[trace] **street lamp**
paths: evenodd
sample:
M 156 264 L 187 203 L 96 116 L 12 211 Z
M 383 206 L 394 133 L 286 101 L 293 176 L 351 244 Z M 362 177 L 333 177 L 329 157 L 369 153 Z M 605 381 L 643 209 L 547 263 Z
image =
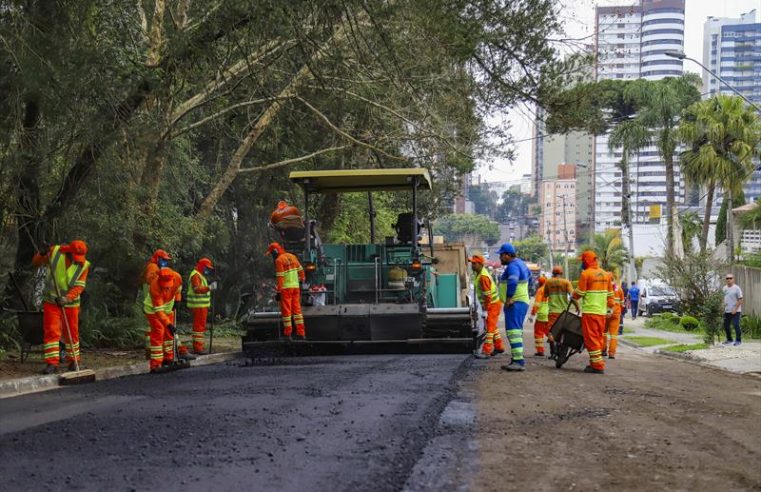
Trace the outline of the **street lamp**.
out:
M 697 60 L 687 56 L 684 52 L 674 51 L 666 51 L 664 54 L 669 57 L 675 58 L 681 60 L 687 59 L 694 62 L 707 71 L 731 90 L 757 111 L 761 112 L 761 108 L 751 101 L 749 99 L 714 72 Z

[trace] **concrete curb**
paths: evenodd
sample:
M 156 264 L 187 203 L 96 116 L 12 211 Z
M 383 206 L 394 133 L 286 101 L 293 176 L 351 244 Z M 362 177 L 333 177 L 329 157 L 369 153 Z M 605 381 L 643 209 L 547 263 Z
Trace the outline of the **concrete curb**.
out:
M 748 372 L 739 372 L 720 367 L 704 361 L 698 360 L 687 355 L 681 353 L 661 351 L 662 350 L 655 350 L 654 354 L 700 366 L 706 368 L 727 373 L 761 379 L 761 373 L 752 371 Z
M 58 375 L 41 375 L 2 381 L 0 381 L 0 399 L 8 398 L 27 394 L 60 388 Z M 123 366 L 108 367 L 96 370 L 96 381 L 100 381 L 148 373 L 149 371 L 147 361 Z M 242 357 L 243 352 L 226 352 L 200 356 L 195 360 L 191 361 L 191 367 L 196 367 L 230 361 Z

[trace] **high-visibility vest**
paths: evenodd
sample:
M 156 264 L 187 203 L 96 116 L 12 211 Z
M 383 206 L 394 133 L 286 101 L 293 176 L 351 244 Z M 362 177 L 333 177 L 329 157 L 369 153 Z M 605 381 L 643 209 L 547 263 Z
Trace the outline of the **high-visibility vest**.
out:
M 475 277 L 474 284 L 474 289 L 476 294 L 476 298 L 483 304 L 486 295 L 490 295 L 490 301 L 495 303 L 498 299 L 498 293 L 496 285 L 493 279 L 489 273 L 486 268 L 482 268 L 480 273 Z M 485 292 L 481 290 L 480 282 L 480 278 L 484 276 L 490 280 L 490 287 L 489 291 Z
M 544 287 L 544 291 L 549 300 L 549 313 L 555 314 L 562 313 L 567 307 L 569 300 L 569 292 L 572 292 L 572 284 L 566 279 L 558 277 L 554 277 L 547 280 Z
M 285 289 L 294 288 L 298 289 L 300 285 L 299 272 L 302 268 L 297 258 L 293 255 L 289 253 L 283 253 L 276 259 L 276 277 L 283 277 L 283 283 L 282 288 Z
M 534 301 L 538 303 L 537 315 L 536 320 L 541 322 L 544 321 L 548 321 L 549 309 L 549 299 L 547 295 L 547 285 L 545 282 L 545 285 L 538 288 L 536 296 Z
M 80 280 L 81 275 L 89 268 L 90 262 L 86 260 L 84 264 L 72 263 L 68 268 L 66 267 L 65 256 L 60 250 L 60 245 L 55 245 L 50 254 L 49 260 L 53 276 L 48 270 L 46 280 L 46 293 L 43 299 L 48 302 L 55 303 L 58 293 L 55 288 L 56 284 L 61 296 L 65 296 L 72 287 L 77 286 L 84 288 L 86 284 L 85 280 Z M 76 307 L 80 306 L 80 296 L 66 304 L 66 307 Z
M 575 291 L 578 296 L 582 298 L 581 308 L 583 314 L 607 315 L 607 298 L 613 296 L 612 289 L 608 290 L 610 282 L 605 271 L 598 267 L 596 268 L 588 268 L 582 271 L 578 287 Z
M 211 296 L 210 291 L 203 293 L 196 293 L 193 288 L 192 279 L 194 275 L 198 275 L 201 282 L 201 287 L 208 287 L 208 282 L 204 275 L 194 269 L 191 272 L 188 278 L 189 286 L 186 298 L 186 303 L 188 308 L 209 308 L 211 304 Z
M 503 275 L 499 288 L 499 297 L 502 302 L 505 303 L 507 299 L 507 284 L 509 280 L 508 274 L 508 270 L 513 265 L 518 268 L 519 272 L 519 280 L 518 278 L 516 289 L 511 299 L 515 302 L 523 302 L 529 305 L 530 301 L 530 297 L 528 291 L 528 282 L 531 275 L 528 269 L 521 259 L 516 258 L 510 265 L 508 265 Z

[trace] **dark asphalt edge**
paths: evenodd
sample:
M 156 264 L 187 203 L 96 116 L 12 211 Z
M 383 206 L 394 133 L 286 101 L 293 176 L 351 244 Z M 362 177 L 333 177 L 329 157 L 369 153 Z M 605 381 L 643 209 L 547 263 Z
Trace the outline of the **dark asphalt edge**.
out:
M 440 420 L 443 413 L 447 407 L 458 395 L 458 384 L 472 367 L 473 356 L 466 356 L 460 364 L 453 372 L 446 384 L 444 390 L 440 396 L 435 398 L 425 411 L 422 420 L 416 431 L 410 431 L 400 445 L 400 449 L 409 450 L 399 458 L 404 461 L 397 468 L 398 472 L 390 483 L 377 483 L 372 487 L 365 486 L 363 490 L 372 491 L 404 490 L 408 484 L 413 479 L 412 474 L 418 462 L 423 458 L 425 450 L 433 440 L 443 432 L 449 433 L 442 428 Z
M 59 383 L 59 375 L 40 375 L 8 380 L 0 382 L 0 399 L 9 398 L 37 392 L 47 391 L 63 387 Z M 149 373 L 147 361 L 128 365 L 108 367 L 96 370 L 96 381 L 101 381 L 136 375 Z M 243 352 L 224 352 L 200 356 L 195 360 L 191 361 L 191 368 L 228 361 L 243 357 Z

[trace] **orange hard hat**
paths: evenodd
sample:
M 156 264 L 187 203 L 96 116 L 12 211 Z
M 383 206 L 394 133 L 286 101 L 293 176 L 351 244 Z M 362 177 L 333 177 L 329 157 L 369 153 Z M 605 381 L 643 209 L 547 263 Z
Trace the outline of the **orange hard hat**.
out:
M 277 205 L 277 208 L 280 209 L 284 209 L 288 205 L 286 201 L 282 200 L 280 200 Z
M 274 251 L 278 252 L 278 254 L 283 254 L 284 250 L 280 244 L 276 242 L 270 243 L 270 244 L 264 256 L 269 255 Z
M 153 254 L 151 259 L 155 262 L 159 259 L 170 260 L 172 259 L 170 255 L 165 250 L 161 249 L 157 249 Z
M 74 262 L 80 263 L 84 263 L 86 260 L 86 255 L 88 250 L 85 242 L 81 240 L 74 240 L 69 243 L 68 247 L 68 251 L 71 255 Z
M 597 256 L 595 252 L 591 250 L 586 250 L 581 254 L 580 259 L 585 265 L 588 265 L 597 260 Z
M 159 285 L 162 287 L 168 287 L 172 285 L 175 273 L 171 268 L 165 267 L 159 270 Z
M 562 275 L 563 273 L 563 269 L 561 266 L 557 265 L 552 268 L 552 273 Z
M 211 260 L 205 257 L 202 257 L 197 263 L 196 267 L 201 271 L 205 268 L 213 269 L 213 265 Z
M 467 260 L 471 263 L 477 263 L 483 265 L 485 264 L 485 259 L 480 255 L 473 255 L 472 257 Z

